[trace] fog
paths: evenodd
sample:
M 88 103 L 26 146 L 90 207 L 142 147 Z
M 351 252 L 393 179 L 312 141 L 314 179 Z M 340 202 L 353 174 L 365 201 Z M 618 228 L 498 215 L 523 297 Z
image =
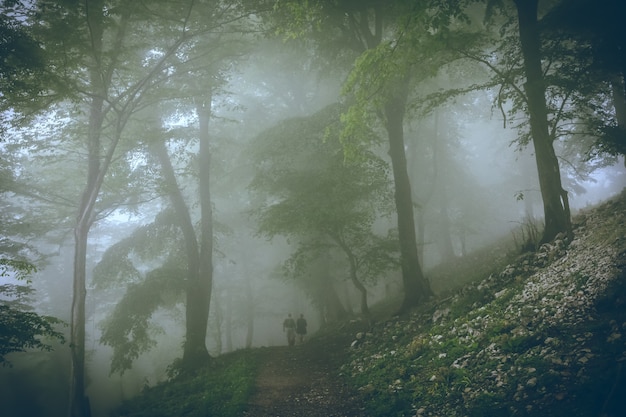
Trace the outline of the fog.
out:
M 257 159 L 269 131 L 288 121 L 305 121 L 344 99 L 341 93 L 348 69 L 325 70 L 314 65 L 314 55 L 301 44 L 292 47 L 281 39 L 256 40 L 246 55 L 221 69 L 222 83 L 210 96 L 210 173 L 213 282 L 205 345 L 212 357 L 241 349 L 286 345 L 282 324 L 287 314 L 306 316 L 309 336 L 333 320 L 328 306 L 320 306 L 321 283 L 327 278 L 350 318 L 359 318 L 360 292 L 353 284 L 341 250 L 336 248 L 311 262 L 303 272 L 292 256 L 312 238 L 308 229 L 299 237 L 281 232 L 283 225 L 273 224 L 277 233 L 262 233 L 258 212 L 285 198 L 284 190 L 254 187 L 267 165 L 281 162 Z M 190 131 L 199 124 L 193 105 L 177 104 L 169 108 L 164 104 L 139 109 L 132 117 L 103 185 L 95 220 L 89 232 L 86 265 L 86 389 L 94 417 L 105 416 L 123 400 L 138 394 L 142 388 L 165 380 L 173 363 L 182 357 L 185 338 L 185 302 L 182 290 L 167 287 L 161 293 L 134 299 L 146 303 L 146 343 L 123 372 L 110 372 L 115 348 L 102 341 L 106 326 L 114 330 L 114 312 L 130 289 L 139 287 L 153 271 L 166 265 L 179 273 L 183 239 L 171 224 L 168 235 L 156 225 L 172 204 L 161 178 L 159 161 L 148 145 L 154 122 L 161 137 L 166 139 L 177 181 L 199 236 L 201 207 L 198 197 L 198 145 Z M 405 120 L 405 149 L 415 211 L 424 232 L 420 261 L 427 278 L 431 269 L 503 239 L 522 238 L 520 228 L 532 221 L 541 226 L 543 207 L 533 147 L 518 144 L 519 129 L 493 105 L 495 90 L 481 90 L 457 97 L 433 109 L 409 112 Z M 27 245 L 39 268 L 29 277 L 36 292 L 31 304 L 36 313 L 57 317 L 70 324 L 74 263 L 73 228 L 84 182 L 86 147 L 77 140 L 63 142 L 62 137 L 83 134 L 72 117 L 73 105 L 66 103 L 54 106 L 27 125 L 7 132 L 2 153 L 13 155 L 6 165 L 16 180 L 31 188 L 31 192 L 3 191 L 3 207 L 11 211 L 14 223 L 33 226 L 28 232 L 7 230 L 5 235 Z M 70 345 L 51 341 L 54 350 L 11 353 L 7 357 L 13 366 L 0 368 L 0 401 L 17 415 L 62 415 L 69 406 Z M 565 137 L 554 142 L 572 215 L 621 192 L 626 184 L 624 159 L 605 155 L 588 162 L 583 147 L 572 149 Z M 369 306 L 402 293 L 401 271 L 396 266 L 365 280 Z M 395 214 L 380 210 L 371 224 L 376 236 L 385 236 L 397 227 Z M 473 80 L 452 78 L 446 73 L 432 76 L 422 88 L 434 90 Z M 391 164 L 383 128 L 374 132 L 382 139 L 366 145 L 373 155 Z M 307 159 L 302 150 L 286 149 L 276 159 Z M 317 162 L 311 156 L 311 168 L 302 163 L 301 170 L 314 173 Z M 134 247 L 143 229 L 144 249 Z M 321 143 L 339 143 L 337 137 L 325 138 Z M 70 339 L 69 326 L 60 329 Z M 298 170 L 286 162 L 283 169 Z M 388 164 L 388 182 L 393 180 Z M 476 83 L 485 75 L 477 73 Z

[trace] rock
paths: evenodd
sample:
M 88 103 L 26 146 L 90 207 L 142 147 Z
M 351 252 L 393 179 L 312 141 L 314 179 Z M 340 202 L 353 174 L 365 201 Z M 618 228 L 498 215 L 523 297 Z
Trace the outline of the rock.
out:
M 441 310 L 436 310 L 433 314 L 432 319 L 433 323 L 435 323 L 439 320 L 445 317 L 450 314 L 450 309 L 448 308 Z

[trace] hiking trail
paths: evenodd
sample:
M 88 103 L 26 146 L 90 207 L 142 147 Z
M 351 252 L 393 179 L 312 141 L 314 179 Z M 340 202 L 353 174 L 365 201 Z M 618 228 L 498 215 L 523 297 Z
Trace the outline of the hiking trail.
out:
M 320 338 L 294 346 L 261 348 L 261 361 L 256 383 L 256 391 L 249 402 L 245 417 L 367 417 L 364 407 L 348 386 L 342 382 L 338 374 L 340 365 L 346 354 L 346 346 L 345 341 L 327 338 Z

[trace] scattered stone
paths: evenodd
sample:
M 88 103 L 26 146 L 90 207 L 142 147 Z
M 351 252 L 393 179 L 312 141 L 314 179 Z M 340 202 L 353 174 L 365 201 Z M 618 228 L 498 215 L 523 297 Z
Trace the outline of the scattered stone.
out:
M 444 318 L 450 314 L 450 309 L 448 308 L 441 310 L 436 310 L 433 314 L 432 319 L 433 323 L 435 323 L 439 320 L 443 318 Z

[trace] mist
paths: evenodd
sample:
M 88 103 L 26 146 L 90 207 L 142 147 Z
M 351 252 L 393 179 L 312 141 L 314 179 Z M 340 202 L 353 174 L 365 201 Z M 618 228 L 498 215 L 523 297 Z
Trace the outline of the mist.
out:
M 403 296 L 393 167 L 386 130 L 373 111 L 349 128 L 357 132 L 347 138 L 344 130 L 351 103 L 360 100 L 345 89 L 355 65 L 351 54 L 314 48 L 316 37 L 291 39 L 287 36 L 252 36 L 263 13 L 240 12 L 250 27 L 233 36 L 237 28 L 215 25 L 225 32 L 220 38 L 190 17 L 186 27 L 203 33 L 168 57 L 171 40 L 160 34 L 151 46 L 137 40 L 158 31 L 157 17 L 136 20 L 119 68 L 111 68 L 110 89 L 100 107 L 112 109 L 100 126 L 93 127 L 95 93 L 74 92 L 57 101 L 35 94 L 39 109 L 25 107 L 9 89 L 2 97 L 15 100 L 4 107 L 2 153 L 3 258 L 24 257 L 37 266 L 27 279 L 34 292 L 28 304 L 36 314 L 59 318 L 66 343 L 48 337 L 51 350 L 28 349 L 5 355 L 11 365 L 0 368 L 0 400 L 12 416 L 63 415 L 70 401 L 73 290 L 76 280 L 77 223 L 87 217 L 84 316 L 85 391 L 93 417 L 106 417 L 117 405 L 170 376 L 187 352 L 190 288 L 188 247 L 196 246 L 197 263 L 208 262 L 210 300 L 203 341 L 210 358 L 238 350 L 287 345 L 283 319 L 303 314 L 308 322 L 308 337 L 336 320 L 363 318 L 363 293 L 369 305 Z M 520 253 L 529 240 L 537 246 L 544 220 L 544 206 L 533 143 L 526 140 L 529 131 L 523 107 L 501 98 L 496 86 L 438 98 L 436 92 L 487 83 L 489 67 L 452 61 L 412 83 L 402 127 L 420 264 L 427 282 L 432 269 L 499 242 Z M 624 156 L 614 152 L 590 154 L 595 138 L 568 127 L 553 142 L 572 216 L 620 193 L 626 185 Z M 341 245 L 333 240 L 333 230 L 339 230 L 356 257 L 378 261 L 353 272 Z M 450 283 L 429 282 L 435 297 L 450 289 Z M 9 270 L 0 277 L 1 283 L 26 283 Z M 91 205 L 89 187 L 101 173 L 102 182 Z M 365 242 L 385 253 L 378 258 L 354 242 Z M 73 64 L 88 79 L 90 58 Z M 97 155 L 93 149 L 94 128 L 100 132 Z M 106 34 L 105 49 L 111 53 L 113 32 Z M 170 158 L 172 181 L 167 177 L 165 156 Z M 315 205 L 333 205 L 333 212 L 319 211 Z M 304 189 L 312 201 L 298 197 Z

